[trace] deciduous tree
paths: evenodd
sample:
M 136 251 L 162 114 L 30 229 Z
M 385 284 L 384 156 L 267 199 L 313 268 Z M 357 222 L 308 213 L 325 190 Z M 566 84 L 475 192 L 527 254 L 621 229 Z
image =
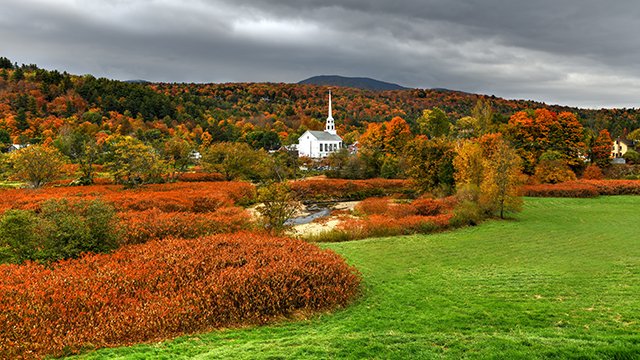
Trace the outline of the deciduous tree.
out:
M 454 183 L 454 173 L 453 162 L 454 152 L 451 143 L 442 138 L 430 140 L 424 136 L 419 136 L 409 143 L 405 149 L 405 157 L 407 164 L 407 173 L 411 179 L 413 179 L 421 191 L 435 193 L 439 195 L 445 195 L 451 193 Z
M 122 136 L 116 135 L 107 140 L 106 148 L 107 146 L 106 157 L 107 161 L 105 165 L 113 177 L 116 183 L 128 186 L 134 186 L 146 183 L 162 182 L 165 169 L 163 162 L 160 158 L 155 149 L 130 136 Z
M 606 129 L 602 129 L 596 138 L 591 148 L 591 162 L 597 164 L 600 168 L 604 168 L 609 165 L 612 151 L 613 142 L 609 133 Z
M 38 145 L 32 145 L 14 152 L 10 156 L 11 172 L 13 176 L 22 181 L 27 182 L 32 188 L 38 188 L 60 176 L 62 168 L 66 161 L 63 155 L 54 147 Z
M 480 206 L 486 211 L 490 213 L 498 213 L 500 218 L 504 218 L 505 212 L 514 211 L 520 211 L 522 204 L 522 200 L 518 193 L 518 187 L 520 183 L 521 175 L 521 160 L 514 149 L 510 147 L 506 141 L 502 140 L 495 143 L 495 147 L 490 150 L 491 155 L 485 158 L 483 163 L 484 173 L 482 184 L 480 188 Z

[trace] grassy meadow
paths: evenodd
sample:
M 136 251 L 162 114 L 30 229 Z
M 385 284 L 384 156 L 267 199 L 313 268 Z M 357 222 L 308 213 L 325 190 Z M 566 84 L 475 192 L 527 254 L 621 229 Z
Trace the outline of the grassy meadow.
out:
M 638 213 L 640 197 L 618 196 L 590 199 L 527 198 L 524 211 L 514 220 L 489 222 L 477 227 L 436 234 L 373 239 L 324 245 L 341 254 L 362 272 L 364 283 L 363 295 L 351 306 L 335 313 L 317 316 L 308 320 L 285 322 L 271 326 L 217 331 L 183 337 L 165 342 L 91 352 L 79 357 L 85 359 L 205 359 L 228 358 L 238 359 L 393 358 L 452 358 L 504 359 L 523 358 L 640 359 L 640 217 Z

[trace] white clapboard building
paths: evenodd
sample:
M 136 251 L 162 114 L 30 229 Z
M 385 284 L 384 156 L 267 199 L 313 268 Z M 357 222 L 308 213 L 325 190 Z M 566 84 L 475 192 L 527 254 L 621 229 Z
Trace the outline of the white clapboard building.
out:
M 301 135 L 298 141 L 298 152 L 300 157 L 323 158 L 334 152 L 339 151 L 342 147 L 342 138 L 338 136 L 335 127 L 335 123 L 332 114 L 331 94 L 329 91 L 329 101 L 328 114 L 324 131 L 315 131 L 309 130 Z

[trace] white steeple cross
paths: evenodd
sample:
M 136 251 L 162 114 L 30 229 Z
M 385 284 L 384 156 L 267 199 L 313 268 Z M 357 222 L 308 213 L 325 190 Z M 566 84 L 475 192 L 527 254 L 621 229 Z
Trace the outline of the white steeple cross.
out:
M 335 129 L 335 125 L 334 120 L 332 116 L 332 106 L 331 95 L 331 91 L 329 91 L 329 99 L 328 116 L 326 120 L 325 132 L 335 135 L 337 134 Z

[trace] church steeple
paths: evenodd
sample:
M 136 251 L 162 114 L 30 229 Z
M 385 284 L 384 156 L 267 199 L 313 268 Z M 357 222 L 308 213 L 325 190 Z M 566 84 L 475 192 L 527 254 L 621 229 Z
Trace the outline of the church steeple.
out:
M 337 134 L 335 128 L 335 124 L 334 120 L 332 116 L 332 108 L 331 91 L 329 91 L 329 99 L 328 116 L 326 121 L 325 132 L 335 135 Z

